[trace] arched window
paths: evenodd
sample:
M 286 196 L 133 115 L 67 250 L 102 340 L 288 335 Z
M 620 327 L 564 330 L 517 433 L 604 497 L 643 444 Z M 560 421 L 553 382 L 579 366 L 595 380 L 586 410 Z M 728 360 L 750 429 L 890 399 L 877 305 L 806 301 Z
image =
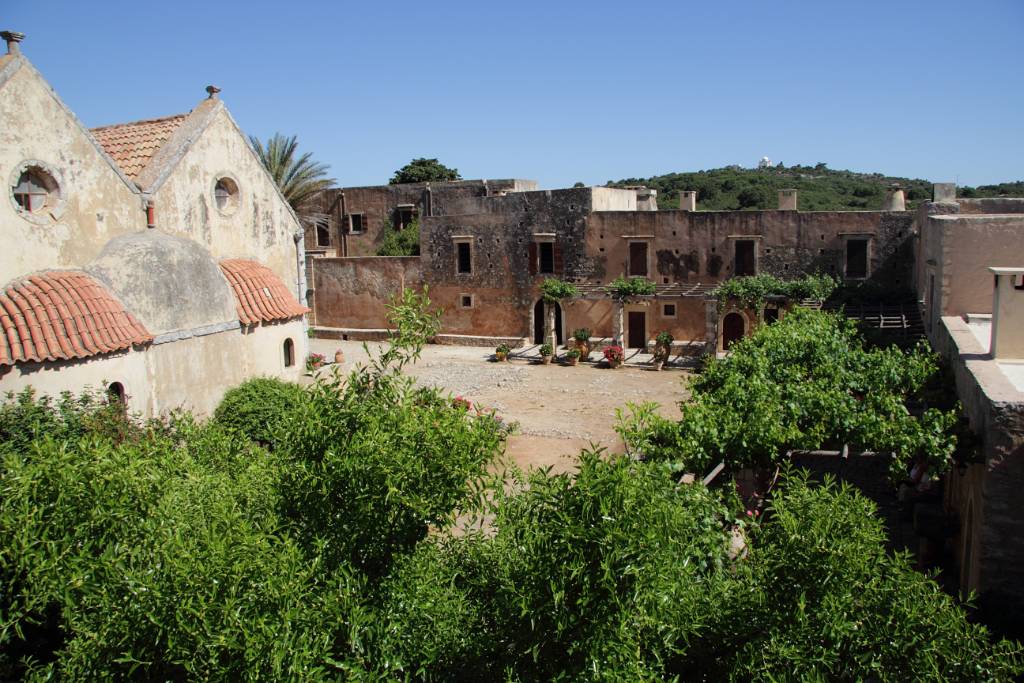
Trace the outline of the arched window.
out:
M 126 393 L 123 384 L 119 382 L 112 382 L 107 387 L 107 392 L 108 402 L 111 404 L 120 404 L 123 408 L 126 404 Z
M 283 348 L 284 363 L 285 367 L 292 367 L 295 363 L 294 344 L 293 339 L 289 338 L 284 341 Z
M 214 197 L 217 208 L 224 213 L 231 213 L 238 207 L 239 201 L 239 191 L 237 183 L 232 179 L 228 177 L 223 177 L 217 180 L 214 189 Z

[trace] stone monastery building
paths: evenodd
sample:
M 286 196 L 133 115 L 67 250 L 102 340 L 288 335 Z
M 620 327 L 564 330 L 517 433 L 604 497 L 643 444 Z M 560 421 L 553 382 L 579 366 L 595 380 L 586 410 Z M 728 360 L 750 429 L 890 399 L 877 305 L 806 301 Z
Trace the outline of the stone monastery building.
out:
M 9 52 L 0 58 L 0 178 L 7 180 L 7 198 L 0 202 L 0 235 L 5 248 L 0 254 L 0 391 L 18 391 L 30 385 L 47 394 L 108 386 L 131 410 L 149 416 L 180 408 L 206 414 L 216 406 L 225 390 L 255 375 L 297 378 L 307 352 L 300 224 L 211 85 L 207 98 L 186 114 L 87 130 L 19 50 L 20 34 L 4 32 Z

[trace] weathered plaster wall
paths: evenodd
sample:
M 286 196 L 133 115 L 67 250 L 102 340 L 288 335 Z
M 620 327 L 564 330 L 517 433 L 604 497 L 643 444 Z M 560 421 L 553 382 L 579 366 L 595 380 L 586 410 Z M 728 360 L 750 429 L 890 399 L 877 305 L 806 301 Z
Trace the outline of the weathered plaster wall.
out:
M 928 311 L 937 316 L 961 315 L 967 313 L 992 313 L 992 277 L 987 267 L 1015 267 L 1024 262 L 1024 215 L 1000 215 L 960 214 L 932 215 L 919 215 L 919 294 L 928 304 Z M 935 277 L 935 309 L 928 300 L 931 276 Z
M 65 109 L 49 86 L 30 65 L 18 58 L 9 62 L 3 73 L 18 67 L 7 80 L 0 72 L 0 178 L 5 184 L 0 203 L 0 239 L 6 247 L 0 251 L 0 284 L 37 270 L 77 267 L 95 258 L 108 240 L 114 236 L 145 229 L 145 217 L 140 197 L 115 170 L 70 112 Z M 19 165 L 28 160 L 41 161 L 55 171 L 64 201 L 63 211 L 55 219 L 40 217 L 41 222 L 33 222 L 20 214 L 10 189 L 16 183 Z
M 296 382 L 304 368 L 304 361 L 308 353 L 308 342 L 301 320 L 267 325 L 245 330 L 237 329 L 75 361 L 18 364 L 0 376 L 0 391 L 20 391 L 30 385 L 42 394 L 59 395 L 63 390 L 77 394 L 88 388 L 100 390 L 105 383 L 120 382 L 125 388 L 129 410 L 147 417 L 163 414 L 175 409 L 189 410 L 200 417 L 210 414 L 228 389 L 254 376 L 271 376 Z M 294 340 L 295 367 L 284 367 L 283 345 L 286 338 Z
M 206 247 L 216 259 L 235 257 L 256 259 L 275 272 L 297 297 L 296 248 L 293 237 L 300 226 L 224 107 L 219 107 L 212 122 L 191 146 L 155 194 L 158 227 L 164 231 L 181 234 Z M 224 175 L 230 176 L 239 186 L 240 203 L 233 211 L 223 212 L 217 208 L 214 199 L 214 188 L 217 180 Z
M 733 275 L 734 237 L 754 237 L 757 242 L 756 256 L 758 272 L 766 272 L 782 277 L 793 277 L 803 272 L 823 272 L 842 276 L 845 272 L 845 235 L 871 236 L 869 278 L 895 286 L 910 286 L 912 259 L 910 236 L 913 215 L 905 212 L 840 212 L 738 211 L 712 212 L 660 211 L 656 212 L 605 212 L 591 214 L 588 219 L 587 253 L 594 265 L 602 261 L 607 265 L 586 276 L 599 280 L 609 279 L 626 273 L 630 237 L 649 237 L 653 267 L 649 277 L 659 283 L 683 282 L 715 283 Z
M 387 305 L 391 299 L 403 286 L 419 288 L 423 283 L 419 257 L 353 257 L 349 258 L 321 258 L 315 260 L 313 268 L 317 325 L 322 327 L 383 329 L 387 327 Z M 430 298 L 435 299 L 435 291 L 431 287 Z
M 941 319 L 933 342 L 936 349 L 950 364 L 954 375 L 958 395 L 973 432 L 980 436 L 983 463 L 971 465 L 963 476 L 954 468 L 947 477 L 946 508 L 957 512 L 961 525 L 958 536 L 953 539 L 954 559 L 961 568 L 969 534 L 972 551 L 966 561 L 968 572 L 963 584 L 967 589 L 996 595 L 1001 600 L 1024 607 L 1024 545 L 1019 540 L 1024 537 L 1024 508 L 1019 504 L 1020 492 L 1024 487 L 1024 392 L 1017 391 L 995 362 L 986 358 L 986 351 L 960 316 L 949 316 Z M 965 525 L 968 508 L 973 508 L 972 525 Z

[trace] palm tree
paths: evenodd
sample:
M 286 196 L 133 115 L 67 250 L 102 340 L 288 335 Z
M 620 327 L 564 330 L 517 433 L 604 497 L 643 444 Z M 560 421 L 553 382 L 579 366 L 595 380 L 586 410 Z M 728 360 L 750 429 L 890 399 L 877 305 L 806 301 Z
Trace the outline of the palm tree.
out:
M 249 136 L 252 147 L 287 201 L 300 219 L 306 222 L 315 222 L 323 216 L 312 209 L 310 200 L 320 192 L 333 186 L 336 180 L 326 177 L 330 166 L 312 160 L 310 151 L 297 156 L 297 136 L 286 137 L 276 132 L 268 141 L 265 147 L 257 137 Z

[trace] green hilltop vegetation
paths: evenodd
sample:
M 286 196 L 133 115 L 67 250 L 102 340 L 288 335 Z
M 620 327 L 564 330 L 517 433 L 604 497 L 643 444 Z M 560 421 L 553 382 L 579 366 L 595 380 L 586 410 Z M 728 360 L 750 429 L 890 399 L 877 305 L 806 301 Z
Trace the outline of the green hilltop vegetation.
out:
M 799 190 L 799 209 L 807 211 L 848 210 L 881 210 L 886 189 L 896 183 L 905 190 L 908 209 L 912 209 L 932 196 L 932 181 L 832 169 L 821 163 L 811 166 L 796 165 L 788 167 L 781 163 L 762 169 L 748 169 L 737 166 L 683 173 L 672 173 L 646 178 L 630 178 L 606 183 L 611 187 L 642 185 L 657 190 L 659 209 L 678 209 L 680 190 L 697 190 L 698 210 L 777 209 L 778 189 L 793 188 Z M 1008 196 L 1024 197 L 1024 180 L 993 185 L 958 188 L 958 195 L 966 198 Z

